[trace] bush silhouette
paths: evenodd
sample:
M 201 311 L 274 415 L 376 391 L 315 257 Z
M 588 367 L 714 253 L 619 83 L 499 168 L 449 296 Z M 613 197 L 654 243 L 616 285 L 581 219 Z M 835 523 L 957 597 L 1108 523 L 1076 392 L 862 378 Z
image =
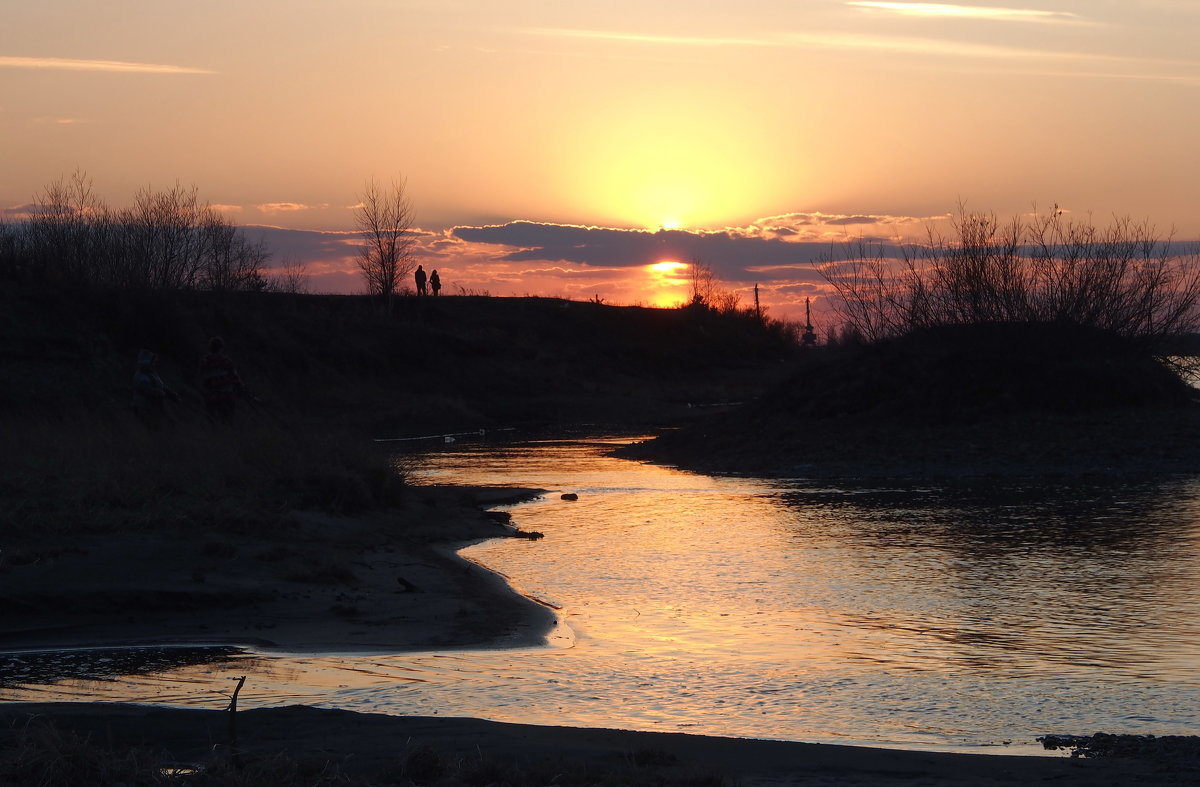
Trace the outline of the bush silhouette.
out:
M 1200 281 L 1200 257 L 1193 251 L 1180 254 L 1169 239 L 1160 239 L 1151 224 L 1116 218 L 1107 228 L 1064 218 L 1061 211 L 1001 223 L 994 215 L 965 213 L 961 210 L 954 223 L 957 239 L 948 239 L 931 233 L 927 242 L 894 248 L 861 244 L 849 250 L 849 261 L 826 260 L 818 268 L 837 293 L 833 302 L 846 334 L 874 342 L 937 326 L 1003 323 L 1056 323 L 1102 330 L 1154 344 L 1196 328 Z

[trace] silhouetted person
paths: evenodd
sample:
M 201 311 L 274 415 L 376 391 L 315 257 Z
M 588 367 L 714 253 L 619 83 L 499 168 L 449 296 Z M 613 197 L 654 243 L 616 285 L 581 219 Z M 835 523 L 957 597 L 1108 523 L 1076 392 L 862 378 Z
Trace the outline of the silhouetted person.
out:
M 433 295 L 437 296 L 441 288 L 440 278 L 436 269 L 431 272 L 429 279 L 429 284 Z
M 158 356 L 150 350 L 139 350 L 135 373 L 133 379 L 133 407 L 135 412 L 148 426 L 158 427 L 167 421 L 166 400 L 180 402 L 178 394 L 164 384 L 157 370 Z
M 415 279 L 417 295 L 426 295 L 426 274 L 421 265 L 418 265 L 414 275 Z
M 236 396 L 246 392 L 234 364 L 223 351 L 224 343 L 220 337 L 213 337 L 209 343 L 209 352 L 201 361 L 200 367 L 201 387 L 207 412 L 213 418 L 223 420 L 232 420 L 236 410 Z

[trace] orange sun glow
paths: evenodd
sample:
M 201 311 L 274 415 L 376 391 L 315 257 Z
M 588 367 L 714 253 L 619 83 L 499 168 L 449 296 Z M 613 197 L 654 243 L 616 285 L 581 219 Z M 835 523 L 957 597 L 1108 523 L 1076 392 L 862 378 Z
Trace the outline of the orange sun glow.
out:
M 686 272 L 689 268 L 688 264 L 670 260 L 664 260 L 644 267 L 649 279 L 647 290 L 650 296 L 649 306 L 666 307 L 676 306 L 686 300 L 689 281 Z

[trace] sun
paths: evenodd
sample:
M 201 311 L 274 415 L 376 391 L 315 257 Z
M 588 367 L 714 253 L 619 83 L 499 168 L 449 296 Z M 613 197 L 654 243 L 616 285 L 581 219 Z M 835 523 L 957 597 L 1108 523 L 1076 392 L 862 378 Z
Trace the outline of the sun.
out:
M 761 152 L 751 141 L 757 136 L 747 120 L 735 117 L 718 122 L 681 124 L 680 118 L 706 116 L 706 112 L 684 97 L 665 100 L 657 93 L 641 102 L 609 114 L 574 137 L 570 146 L 575 152 L 570 170 L 577 200 L 589 213 L 624 226 L 671 230 L 720 226 L 744 214 L 758 197 Z
M 667 260 L 651 264 L 645 267 L 652 273 L 663 278 L 668 278 L 683 269 L 690 267 L 685 263 Z
M 645 290 L 649 295 L 650 305 L 657 307 L 670 307 L 679 305 L 687 299 L 690 281 L 686 273 L 690 267 L 688 264 L 672 260 L 664 260 L 644 266 L 648 281 L 645 285 Z

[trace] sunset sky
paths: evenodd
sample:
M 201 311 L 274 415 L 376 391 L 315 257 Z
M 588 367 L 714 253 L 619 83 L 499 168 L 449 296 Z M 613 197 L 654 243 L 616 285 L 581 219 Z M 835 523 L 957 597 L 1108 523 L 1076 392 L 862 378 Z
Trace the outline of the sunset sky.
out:
M 405 178 L 422 234 L 421 263 L 440 271 L 445 291 L 603 299 L 616 304 L 671 305 L 687 295 L 677 269 L 658 263 L 703 259 L 748 302 L 755 283 L 775 316 L 796 316 L 821 284 L 810 263 L 847 238 L 894 239 L 940 225 L 959 205 L 1005 216 L 1057 204 L 1075 216 L 1148 218 L 1180 239 L 1200 239 L 1200 3 L 1195 0 L 1035 0 L 941 3 L 798 0 L 576 2 L 565 0 L 213 0 L 201 3 L 44 0 L 7 5 L 0 33 L 0 209 L 12 221 L 45 185 L 78 169 L 91 176 L 100 195 L 114 208 L 129 205 L 139 187 L 191 186 L 283 259 L 305 263 L 317 291 L 362 291 L 352 260 L 352 207 L 366 180 Z

